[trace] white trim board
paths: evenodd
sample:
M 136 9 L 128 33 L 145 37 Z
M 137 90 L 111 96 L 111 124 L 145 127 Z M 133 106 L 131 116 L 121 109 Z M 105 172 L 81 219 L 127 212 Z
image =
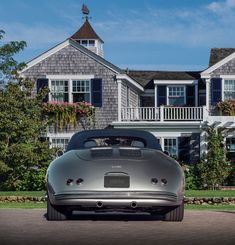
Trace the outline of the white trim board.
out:
M 210 73 L 217 69 L 228 62 L 235 58 L 235 52 L 231 54 L 215 64 L 202 72 L 201 74 L 201 78 L 208 78 L 210 75 Z
M 119 80 L 126 80 L 132 85 L 139 90 L 143 92 L 144 90 L 144 88 L 134 80 L 126 74 L 118 74 L 117 76 L 116 74 L 116 79 Z
M 154 80 L 154 84 L 159 85 L 185 85 L 198 84 L 198 80 Z
M 76 74 L 78 75 L 70 74 L 72 75 L 68 74 L 61 74 L 59 75 L 46 75 L 46 78 L 54 80 L 55 79 L 59 79 L 57 80 L 63 79 L 67 80 L 74 79 L 82 80 L 82 79 L 86 80 L 87 79 L 92 79 L 96 76 L 92 75 Z

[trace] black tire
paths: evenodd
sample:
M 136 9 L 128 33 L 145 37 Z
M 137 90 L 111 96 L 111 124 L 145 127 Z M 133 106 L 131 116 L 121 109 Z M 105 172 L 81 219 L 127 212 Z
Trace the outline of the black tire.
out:
M 184 202 L 182 202 L 181 205 L 166 213 L 164 217 L 164 221 L 176 221 L 176 222 L 178 221 L 179 222 L 183 220 L 184 214 Z
M 47 220 L 51 221 L 52 220 L 58 221 L 62 220 L 66 220 L 67 219 L 67 215 L 66 210 L 61 207 L 55 206 L 51 204 L 49 198 L 47 200 Z

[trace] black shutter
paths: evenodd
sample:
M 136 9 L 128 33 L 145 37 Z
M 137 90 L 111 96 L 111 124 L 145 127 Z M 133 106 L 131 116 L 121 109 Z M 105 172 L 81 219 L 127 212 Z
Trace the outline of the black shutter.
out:
M 192 107 L 190 106 L 195 106 L 195 96 L 198 96 L 196 95 L 195 94 L 195 86 L 186 86 L 186 106 Z
M 98 107 L 102 107 L 102 79 L 92 79 L 91 82 L 91 102 L 93 106 Z
M 187 163 L 189 163 L 190 159 L 190 141 L 191 137 L 179 137 L 178 140 L 178 156 L 180 161 Z
M 39 93 L 41 89 L 45 88 L 43 87 L 48 87 L 48 79 L 44 78 L 39 78 L 41 79 L 37 79 L 36 85 L 37 89 L 37 93 Z M 43 102 L 48 102 L 48 93 L 43 100 Z
M 158 107 L 162 105 L 166 105 L 166 86 L 164 85 L 158 85 L 157 88 L 157 105 Z
M 212 78 L 211 81 L 211 105 L 215 105 L 219 102 L 221 101 L 222 97 L 222 79 L 220 78 Z

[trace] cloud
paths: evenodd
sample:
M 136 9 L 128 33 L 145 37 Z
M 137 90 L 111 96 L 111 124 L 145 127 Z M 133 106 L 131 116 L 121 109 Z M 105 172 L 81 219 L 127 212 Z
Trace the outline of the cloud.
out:
M 226 1 L 219 2 L 217 1 L 213 2 L 207 6 L 208 9 L 213 12 L 216 13 L 227 12 L 225 11 L 231 10 L 235 8 L 235 0 L 224 0 Z
M 27 44 L 28 48 L 32 48 L 32 49 L 40 47 L 41 48 L 46 47 L 50 45 L 58 43 L 62 41 L 68 37 L 69 30 L 65 28 L 57 28 L 54 26 L 52 26 L 44 24 L 36 23 L 38 24 L 30 24 L 30 23 L 26 25 L 24 24 L 16 23 L 11 22 L 11 23 L 1 23 L 2 29 L 6 31 L 6 35 L 5 36 L 4 41 L 8 42 L 14 40 L 23 40 L 27 42 Z
M 198 8 L 193 8 L 157 9 L 152 7 L 148 9 L 143 9 L 139 12 L 135 11 L 134 13 L 130 12 L 124 14 L 129 18 L 123 18 L 123 14 L 119 12 L 112 12 L 108 21 L 95 23 L 95 27 L 97 31 L 104 40 L 108 42 L 137 43 L 139 42 L 144 43 L 168 44 L 192 47 L 198 46 L 209 47 L 219 46 L 234 46 L 235 33 L 231 30 L 231 23 L 234 23 L 235 19 L 235 0 L 227 0 L 222 2 L 213 2 L 208 5 L 199 6 Z M 230 12 L 222 17 L 218 18 L 215 14 L 216 9 L 217 13 L 221 8 L 229 10 Z

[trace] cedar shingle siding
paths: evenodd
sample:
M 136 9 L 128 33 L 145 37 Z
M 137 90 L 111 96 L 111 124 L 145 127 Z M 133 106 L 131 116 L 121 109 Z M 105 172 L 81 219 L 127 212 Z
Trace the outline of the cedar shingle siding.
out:
M 235 59 L 231 60 L 225 64 L 221 66 L 217 69 L 211 73 L 213 77 L 218 77 L 220 75 L 234 75 L 235 73 Z
M 117 100 L 118 93 L 117 88 L 117 84 L 114 77 L 115 73 L 103 65 L 71 46 L 67 46 L 54 54 L 28 69 L 23 73 L 26 77 L 37 78 L 41 78 L 46 76 L 44 75 L 93 75 L 97 78 L 102 78 L 103 93 L 102 95 L 103 99 L 101 108 L 96 108 L 96 124 L 97 128 L 103 128 L 112 123 L 112 121 L 116 121 L 118 117 Z

